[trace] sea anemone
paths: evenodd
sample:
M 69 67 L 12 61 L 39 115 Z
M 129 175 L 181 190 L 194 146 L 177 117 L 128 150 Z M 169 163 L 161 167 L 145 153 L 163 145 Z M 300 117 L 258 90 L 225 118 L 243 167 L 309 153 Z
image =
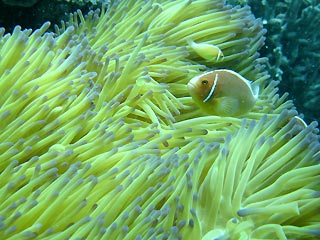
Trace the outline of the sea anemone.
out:
M 49 22 L 34 32 L 16 27 L 11 35 L 0 31 L 0 123 L 1 127 L 0 162 L 0 237 L 6 239 L 159 239 L 214 239 L 313 238 L 320 235 L 319 143 L 315 121 L 306 127 L 285 95 L 278 97 L 275 81 L 271 81 L 263 66 L 267 59 L 259 58 L 258 50 L 263 46 L 265 32 L 259 19 L 253 18 L 249 7 L 234 7 L 225 5 L 223 0 L 175 1 L 123 1 L 119 0 L 84 17 L 80 11 L 70 15 L 70 21 L 56 28 L 56 33 L 48 33 Z M 260 85 L 259 98 L 251 111 L 242 117 L 208 116 L 196 107 L 188 93 L 187 82 L 196 75 L 204 71 L 218 68 L 232 69 Z M 225 57 L 219 62 L 201 58 L 188 44 L 189 39 L 198 43 L 212 44 L 220 49 Z

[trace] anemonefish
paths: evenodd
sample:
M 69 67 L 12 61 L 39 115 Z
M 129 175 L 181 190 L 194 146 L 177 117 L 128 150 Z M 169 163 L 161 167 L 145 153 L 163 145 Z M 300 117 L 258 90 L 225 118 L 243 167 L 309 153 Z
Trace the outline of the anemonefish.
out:
M 253 86 L 251 82 L 232 70 L 220 69 L 204 73 L 191 79 L 188 84 L 188 90 L 195 103 L 204 111 L 209 114 L 224 116 L 236 116 L 245 114 L 252 109 L 258 97 L 259 88 L 258 84 Z
M 196 43 L 193 41 L 189 39 L 187 41 L 190 47 L 202 58 L 212 62 L 218 62 L 219 60 L 223 60 L 224 56 L 222 50 L 218 47 L 216 45 L 204 43 Z
M 295 118 L 297 121 L 297 125 L 301 126 L 303 128 L 307 128 L 308 125 L 306 123 L 303 119 L 297 116 L 292 117 Z

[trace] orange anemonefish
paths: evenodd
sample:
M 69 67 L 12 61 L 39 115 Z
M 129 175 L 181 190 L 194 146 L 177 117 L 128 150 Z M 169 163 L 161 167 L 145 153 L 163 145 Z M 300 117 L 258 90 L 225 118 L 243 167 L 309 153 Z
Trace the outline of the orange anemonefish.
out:
M 259 85 L 252 85 L 250 81 L 246 79 L 239 74 L 231 70 L 224 69 L 220 69 L 204 73 L 191 79 L 188 84 L 188 89 L 192 98 L 199 107 L 204 111 L 210 114 L 222 116 L 236 116 L 244 114 L 251 110 L 257 100 L 259 89 Z

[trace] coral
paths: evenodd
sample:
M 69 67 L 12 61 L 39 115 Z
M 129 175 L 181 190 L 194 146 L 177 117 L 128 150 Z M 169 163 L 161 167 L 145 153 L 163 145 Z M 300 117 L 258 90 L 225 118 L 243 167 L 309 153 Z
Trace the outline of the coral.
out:
M 83 5 L 89 3 L 90 3 L 94 5 L 106 4 L 111 0 L 56 0 L 58 1 L 62 1 L 71 2 L 76 4 Z
M 48 21 L 52 24 L 48 30 L 49 31 L 54 31 L 53 25 L 60 24 L 61 21 L 67 21 L 69 18 L 69 13 L 76 11 L 79 9 L 85 14 L 86 14 L 96 6 L 90 5 L 91 4 L 81 5 L 77 4 L 63 1 L 41 0 L 34 5 L 28 7 L 16 6 L 12 6 L 4 3 L 0 0 L 0 26 L 5 28 L 7 32 L 12 32 L 15 26 L 18 25 L 25 29 L 30 29 L 28 28 L 36 29 L 40 28 L 44 22 Z
M 305 117 L 308 121 L 320 119 L 319 97 L 320 88 L 318 83 L 320 74 L 319 62 L 320 58 L 319 51 L 319 31 L 317 31 L 320 21 L 320 6 L 319 1 L 313 0 L 294 0 L 278 1 L 274 0 L 262 1 L 257 1 L 249 0 L 245 2 L 252 6 L 252 10 L 256 16 L 263 18 L 264 25 L 268 30 L 266 45 L 261 54 L 267 56 L 270 61 L 268 69 L 274 79 L 281 80 L 280 89 L 283 92 L 287 91 L 291 94 L 297 108 L 304 113 Z
M 14 6 L 28 7 L 32 6 L 40 0 L 2 0 L 3 3 Z
M 180 1 L 116 1 L 100 11 L 92 11 L 85 18 L 80 11 L 71 15 L 70 21 L 57 28 L 55 34 L 46 32 L 49 27 L 49 22 L 34 32 L 16 27 L 11 35 L 0 31 L 0 123 L 1 127 L 0 162 L 0 237 L 6 239 L 64 239 L 68 238 L 105 239 L 150 239 L 154 237 L 166 239 L 225 239 L 298 238 L 319 236 L 319 197 L 320 149 L 315 121 L 306 127 L 302 125 L 291 102 L 285 100 L 288 95 L 278 96 L 275 81 L 271 81 L 264 67 L 267 59 L 259 57 L 258 51 L 263 45 L 265 32 L 260 21 L 254 18 L 249 7 L 231 7 L 220 0 Z M 197 108 L 188 93 L 187 82 L 202 71 L 228 67 L 260 85 L 259 99 L 251 111 L 242 117 L 207 116 Z M 214 44 L 223 52 L 224 58 L 216 63 L 202 58 L 188 45 L 188 38 L 198 43 Z
M 30 7 L 36 4 L 40 0 L 2 0 L 2 2 L 8 5 L 15 6 L 26 7 Z M 71 2 L 80 5 L 84 5 L 88 3 L 90 3 L 94 5 L 98 5 L 105 4 L 109 1 L 107 0 L 55 0 L 58 1 L 62 1 Z

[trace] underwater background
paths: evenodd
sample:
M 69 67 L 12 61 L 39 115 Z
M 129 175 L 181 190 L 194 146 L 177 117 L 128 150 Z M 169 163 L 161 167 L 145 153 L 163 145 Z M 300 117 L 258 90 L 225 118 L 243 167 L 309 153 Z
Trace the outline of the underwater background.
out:
M 303 115 L 304 120 L 308 123 L 320 120 L 320 60 L 320 31 L 318 30 L 320 23 L 320 0 L 229 0 L 225 2 L 232 4 L 249 5 L 256 17 L 262 19 L 264 26 L 267 30 L 265 46 L 260 51 L 261 57 L 268 57 L 269 61 L 268 66 L 268 71 L 274 80 L 280 81 L 279 88 L 280 93 L 289 92 L 289 99 L 293 100 L 298 112 Z M 51 30 L 63 20 L 67 20 L 70 13 L 80 9 L 85 14 L 90 10 L 100 7 L 105 0 L 95 1 L 91 0 L 81 1 L 72 0 L 68 1 L 36 0 L 2 0 L 0 3 L 0 27 L 4 27 L 7 33 L 12 32 L 14 26 L 19 25 L 23 28 L 40 28 L 44 22 L 51 21 Z
M 0 239 L 118 239 L 122 240 L 177 239 L 231 239 L 319 239 L 320 233 L 320 149 L 318 122 L 319 118 L 319 31 L 319 1 L 302 0 L 268 1 L 230 0 L 0 0 Z M 224 98 L 235 105 L 219 104 L 209 116 L 205 111 Z M 234 111 L 229 115 L 223 113 L 232 107 L 246 113 L 237 117 Z M 240 105 L 251 95 L 249 105 L 240 109 Z M 232 76 L 233 81 L 222 81 L 223 76 Z M 211 104 L 198 107 L 196 103 Z M 219 100 L 211 102 L 213 96 Z

